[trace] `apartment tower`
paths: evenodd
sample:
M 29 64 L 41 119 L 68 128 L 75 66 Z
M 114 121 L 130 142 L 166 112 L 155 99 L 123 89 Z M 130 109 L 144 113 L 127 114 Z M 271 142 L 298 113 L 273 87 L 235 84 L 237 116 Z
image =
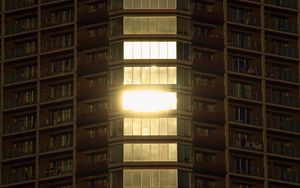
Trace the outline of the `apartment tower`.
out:
M 297 0 L 2 0 L 0 4 L 0 83 L 1 87 L 0 94 L 0 187 L 7 188 L 296 188 L 300 186 L 300 127 L 299 38 L 300 6 Z

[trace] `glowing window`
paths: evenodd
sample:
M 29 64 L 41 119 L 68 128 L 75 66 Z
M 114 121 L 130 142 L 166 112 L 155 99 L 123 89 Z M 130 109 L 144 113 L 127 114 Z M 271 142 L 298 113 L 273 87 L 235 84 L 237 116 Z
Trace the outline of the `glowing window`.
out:
M 130 60 L 131 59 L 176 59 L 177 57 L 177 48 L 176 44 L 178 44 L 174 41 L 163 41 L 165 42 L 159 41 L 124 41 L 124 47 L 123 51 L 124 55 L 124 59 Z
M 154 112 L 172 110 L 176 110 L 177 108 L 177 97 L 176 92 L 167 92 L 151 90 L 135 90 L 131 91 L 127 91 L 123 92 L 122 99 L 122 106 L 123 110 L 127 110 L 137 112 Z

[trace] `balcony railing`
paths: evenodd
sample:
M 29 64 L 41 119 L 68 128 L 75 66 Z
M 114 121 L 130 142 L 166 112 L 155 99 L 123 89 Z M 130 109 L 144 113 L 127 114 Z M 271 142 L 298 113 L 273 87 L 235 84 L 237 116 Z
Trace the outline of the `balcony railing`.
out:
M 6 0 L 5 3 L 6 7 L 5 5 L 6 10 L 18 9 L 19 8 L 27 7 L 35 5 L 37 2 L 37 0 Z
M 246 90 L 248 89 L 243 89 L 237 86 L 231 85 L 228 90 L 230 96 L 241 98 L 253 100 L 261 100 L 261 94 L 257 91 L 252 91 L 252 89 Z
M 279 144 L 272 143 L 268 144 L 268 152 L 276 154 L 288 156 L 293 157 L 300 157 L 300 148 L 298 147 L 292 146 L 288 146 L 280 144 Z
M 256 116 L 247 116 L 249 117 L 243 116 L 239 116 L 233 113 L 229 113 L 229 121 L 230 121 L 238 123 L 253 125 L 259 126 L 262 125 L 262 119 L 260 117 Z
M 69 23 L 73 21 L 73 12 L 70 8 L 69 10 L 66 10 L 55 13 L 53 13 L 50 15 L 45 15 L 45 17 L 43 23 L 44 26 L 50 26 L 64 24 Z
M 41 74 L 42 74 L 43 77 L 55 75 L 57 75 L 70 72 L 73 71 L 73 59 L 65 59 L 67 60 L 63 60 L 56 63 L 47 64 L 41 69 L 43 70 Z
M 269 18 L 267 19 L 266 20 L 266 27 L 271 29 L 287 32 L 294 33 L 298 33 L 298 25 L 293 23 L 288 23 L 280 22 L 274 19 L 270 18 Z
M 260 76 L 261 74 L 261 69 L 260 67 L 255 65 L 243 66 L 238 66 L 238 63 L 235 63 L 233 59 L 232 61 L 229 62 L 229 67 L 227 68 L 231 71 L 252 75 Z
M 300 123 L 299 121 L 291 120 L 281 120 L 277 118 L 268 118 L 267 121 L 268 127 L 277 129 L 282 130 L 294 132 L 300 132 Z
M 259 51 L 260 49 L 260 43 L 258 41 L 254 40 L 241 40 L 235 37 L 229 37 L 229 41 L 228 45 L 233 47 L 246 49 L 249 50 Z
M 55 114 L 57 115 L 52 115 L 45 118 L 42 118 L 41 123 L 41 127 L 45 127 L 58 125 L 60 124 L 69 123 L 73 121 L 73 118 L 71 114 L 58 114 L 60 115 Z
M 46 90 L 42 90 L 42 92 L 40 92 L 45 94 L 41 96 L 41 101 L 50 101 L 62 99 L 70 97 L 73 95 L 73 89 L 71 86 L 70 88 L 63 89 L 55 88 L 54 90 L 48 89 Z
M 70 148 L 74 145 L 73 144 L 72 140 L 68 141 L 63 139 L 57 139 L 52 142 L 47 142 L 42 144 L 43 147 L 41 148 L 42 152 L 49 152 L 62 150 Z
M 73 35 L 69 34 L 70 35 L 65 35 L 57 37 L 52 38 L 49 40 L 47 40 L 43 41 L 44 46 L 43 47 L 43 51 L 47 51 L 58 50 L 64 48 L 72 47 L 74 43 L 73 39 Z
M 31 18 L 30 18 L 22 20 L 19 22 L 17 22 L 14 24 L 7 25 L 5 28 L 6 29 L 5 33 L 8 35 L 18 33 L 29 31 L 36 29 L 37 29 L 37 18 L 35 17 Z
M 297 183 L 300 183 L 300 172 L 294 172 L 286 170 L 284 170 L 281 168 L 269 168 L 268 173 L 269 178 L 272 179 L 280 180 L 285 181 Z
M 298 49 L 297 49 L 293 47 L 287 47 L 283 46 L 273 45 L 269 43 L 269 45 L 267 42 L 266 47 L 266 52 L 282 56 L 290 57 L 294 58 L 298 58 Z
M 293 82 L 297 82 L 298 84 L 299 80 L 299 74 L 295 72 L 282 70 L 275 69 L 269 68 L 267 68 L 266 76 L 270 78 L 271 78 L 287 81 Z
M 246 16 L 242 16 L 239 14 L 235 12 L 233 11 L 235 10 L 231 10 L 228 16 L 228 19 L 233 22 L 249 25 L 256 26 L 260 26 L 260 20 L 259 16 L 253 14 L 251 15 Z
M 31 167 L 14 170 L 11 170 L 7 172 L 3 172 L 3 184 L 10 184 L 15 183 L 28 181 L 36 179 L 34 173 L 32 165 Z
M 250 150 L 259 151 L 261 151 L 263 146 L 262 145 L 260 142 L 252 140 L 242 140 L 237 138 L 231 137 L 230 140 L 230 145 L 234 147 Z
M 12 73 L 8 74 L 4 76 L 4 83 L 12 83 L 28 80 L 35 79 L 36 77 L 36 67 L 28 67 L 28 69 L 25 69 L 20 71 L 16 71 Z
M 17 97 L 13 97 L 7 98 L 5 100 L 4 107 L 7 108 L 11 108 L 24 106 L 29 105 L 36 103 L 36 96 L 35 94 L 31 96 L 20 96 L 16 98 Z
M 287 8 L 296 9 L 298 8 L 298 3 L 297 5 L 298 0 L 265 0 L 265 4 L 266 3 L 274 5 L 283 7 Z
M 36 124 L 35 120 L 33 121 L 24 121 L 17 123 L 9 123 L 5 126 L 4 127 L 4 133 L 6 133 L 6 134 L 19 132 L 33 129 L 35 128 L 35 124 Z
M 231 167 L 230 171 L 234 173 L 237 173 L 245 175 L 253 176 L 262 177 L 263 175 L 263 168 L 261 167 L 255 167 L 250 165 L 250 168 L 249 166 L 247 167 L 242 166 L 238 167 L 233 165 L 229 166 Z
M 5 152 L 5 158 L 7 159 L 19 157 L 30 155 L 35 153 L 35 150 L 32 148 L 36 147 L 33 145 L 29 148 L 24 148 L 26 147 L 21 148 L 17 148 L 7 149 Z
M 293 107 L 299 107 L 299 98 L 297 97 L 288 96 L 280 95 L 275 93 L 271 93 L 267 95 L 267 102 L 273 103 L 276 104 L 288 106 Z
M 42 177 L 46 177 L 59 176 L 73 173 L 73 169 L 71 168 L 66 169 L 62 169 L 62 167 L 52 167 L 54 168 L 48 167 L 50 168 L 46 168 L 42 170 L 41 178 Z
M 17 47 L 12 48 L 8 48 L 5 53 L 5 59 L 10 59 L 25 56 L 32 55 L 36 53 L 37 51 L 36 46 L 36 42 L 28 42 L 30 43 L 21 44 Z

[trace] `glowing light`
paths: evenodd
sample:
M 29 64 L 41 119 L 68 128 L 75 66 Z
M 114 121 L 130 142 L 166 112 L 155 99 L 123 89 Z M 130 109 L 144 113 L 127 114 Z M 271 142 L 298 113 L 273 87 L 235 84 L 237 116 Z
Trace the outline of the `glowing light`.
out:
M 154 112 L 171 110 L 175 110 L 177 107 L 177 99 L 176 92 L 167 92 L 151 90 L 139 90 L 137 91 L 125 91 L 122 96 L 122 106 L 124 110 L 128 110 L 136 112 Z

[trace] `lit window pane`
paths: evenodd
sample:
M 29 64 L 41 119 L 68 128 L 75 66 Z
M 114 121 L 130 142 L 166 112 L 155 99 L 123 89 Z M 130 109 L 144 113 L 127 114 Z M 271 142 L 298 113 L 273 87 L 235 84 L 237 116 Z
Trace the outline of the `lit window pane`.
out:
M 168 134 L 167 131 L 168 130 L 167 123 L 167 119 L 165 118 L 160 118 L 160 124 L 159 122 L 160 126 L 160 135 L 167 135 Z
M 132 67 L 125 67 L 124 70 L 124 82 L 125 86 L 127 84 L 132 84 Z
M 152 9 L 159 8 L 159 2 L 158 4 L 159 0 L 150 0 L 150 4 L 151 2 L 150 6 Z
M 141 157 L 142 155 L 141 160 L 144 161 L 150 161 L 151 160 L 150 155 L 151 155 L 150 152 L 150 144 L 142 144 L 142 150 Z
M 176 0 L 168 0 L 168 8 L 171 9 L 176 9 Z
M 151 161 L 159 161 L 160 160 L 159 149 L 159 145 L 157 144 L 152 144 L 150 145 L 151 149 Z
M 146 187 L 144 188 L 149 187 L 150 187 L 150 171 L 148 170 L 143 170 L 142 173 L 142 187 Z
M 151 172 L 151 185 L 149 186 L 154 187 L 159 187 L 159 180 L 160 182 L 159 177 L 159 171 L 158 170 L 154 170 L 152 171 Z
M 124 59 L 132 59 L 133 58 L 132 55 L 133 54 L 132 47 L 132 42 L 124 42 Z
M 176 59 L 177 57 L 176 53 L 177 54 L 176 42 L 168 42 L 168 48 L 167 46 L 168 52 L 167 51 L 168 57 L 168 59 Z
M 177 119 L 175 118 L 168 118 L 168 135 L 177 135 Z
M 142 5 L 142 9 L 150 8 L 150 0 L 141 0 Z
M 142 145 L 140 144 L 133 144 L 133 148 L 132 146 L 133 150 L 133 161 L 141 161 L 141 156 L 142 152 L 141 148 L 142 150 Z
M 159 57 L 161 59 L 168 59 L 168 42 L 160 42 L 159 45 L 159 54 L 160 52 Z
M 160 84 L 168 84 L 168 72 L 167 67 L 160 67 L 159 70 L 159 78 Z
M 133 135 L 141 135 L 141 118 L 133 118 Z
M 143 43 L 139 42 L 133 42 L 132 44 L 133 56 L 132 54 L 133 59 L 141 59 L 142 50 L 141 49 L 141 44 Z
M 134 170 L 133 173 L 133 181 L 134 179 L 133 183 L 133 187 L 141 187 L 141 171 L 139 170 Z
M 175 67 L 168 67 L 168 84 L 176 84 L 177 82 L 177 68 Z
M 168 176 L 169 184 L 168 182 L 169 186 L 175 187 L 179 184 L 177 183 L 178 181 L 177 176 L 178 178 L 177 174 L 177 170 L 168 170 Z
M 157 42 L 151 42 L 150 45 L 150 49 L 151 59 L 159 59 L 159 43 Z
M 147 136 L 150 135 L 150 119 L 148 118 L 142 118 L 142 134 L 143 136 Z
M 159 160 L 162 161 L 168 161 L 168 144 L 159 144 L 159 153 L 160 151 L 159 156 Z
M 142 83 L 141 78 L 141 67 L 133 67 L 133 84 L 141 84 Z
M 151 84 L 159 84 L 159 68 L 157 67 L 151 67 Z
M 168 187 L 168 170 L 160 170 L 160 187 Z
M 177 161 L 177 144 L 169 144 L 168 147 L 169 145 L 169 150 L 168 155 L 169 153 L 168 159 L 171 161 Z
M 125 118 L 124 121 L 124 135 L 127 136 L 131 136 L 132 134 L 132 118 Z
M 124 9 L 127 9 L 132 8 L 132 0 L 124 0 Z
M 155 118 L 151 119 L 151 135 L 159 135 L 159 119 L 158 118 Z
M 151 83 L 150 80 L 151 76 L 150 78 L 150 67 L 142 67 L 142 84 L 150 84 Z
M 124 144 L 124 153 L 123 151 L 124 155 L 124 161 L 132 161 L 133 160 L 132 156 L 133 158 L 132 154 L 133 156 L 132 145 L 133 144 Z
M 150 42 L 143 42 L 141 43 L 142 45 L 141 59 L 150 59 L 151 58 L 150 55 Z

